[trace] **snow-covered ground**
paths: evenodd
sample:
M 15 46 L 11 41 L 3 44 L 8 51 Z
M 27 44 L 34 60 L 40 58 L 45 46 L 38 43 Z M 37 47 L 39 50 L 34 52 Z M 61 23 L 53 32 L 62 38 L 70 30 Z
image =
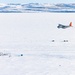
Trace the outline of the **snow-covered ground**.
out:
M 75 18 L 75 14 L 74 13 L 70 14 L 72 13 L 13 13 L 5 14 L 1 13 L 0 16 L 0 75 L 35 75 L 75 75 L 75 35 L 74 37 L 75 31 L 75 21 L 74 23 Z M 58 29 L 57 27 L 59 23 L 66 24 L 64 25 L 69 25 L 70 21 L 71 22 L 73 23 L 73 27 L 72 27 L 65 29 Z M 64 42 L 64 40 L 68 40 L 68 42 Z M 54 43 L 53 41 L 54 39 Z

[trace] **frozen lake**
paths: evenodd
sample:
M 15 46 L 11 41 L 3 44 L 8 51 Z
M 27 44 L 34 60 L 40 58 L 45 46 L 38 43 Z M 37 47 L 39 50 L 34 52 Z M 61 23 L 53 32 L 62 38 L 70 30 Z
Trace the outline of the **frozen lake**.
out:
M 2 52 L 0 58 L 1 62 L 0 60 L 0 75 L 35 75 L 75 75 L 75 34 L 75 21 L 74 23 L 75 18 L 75 14 L 74 13 L 70 14 L 72 13 L 10 13 L 4 14 L 6 13 L 1 13 L 0 16 L 0 52 Z M 57 27 L 59 23 L 67 25 L 69 25 L 70 21 L 71 22 L 73 23 L 73 27 L 72 27 L 65 29 L 58 29 Z M 64 40 L 68 40 L 68 42 L 64 42 Z M 54 40 L 54 42 L 51 41 Z

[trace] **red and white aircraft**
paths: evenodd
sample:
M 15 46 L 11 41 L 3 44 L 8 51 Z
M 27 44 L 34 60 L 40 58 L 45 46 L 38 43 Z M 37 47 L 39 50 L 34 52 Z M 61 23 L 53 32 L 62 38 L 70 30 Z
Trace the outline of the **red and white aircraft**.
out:
M 70 23 L 67 27 L 67 25 L 60 24 L 56 27 L 59 28 L 65 29 L 71 27 L 72 27 L 72 22 L 70 22 Z

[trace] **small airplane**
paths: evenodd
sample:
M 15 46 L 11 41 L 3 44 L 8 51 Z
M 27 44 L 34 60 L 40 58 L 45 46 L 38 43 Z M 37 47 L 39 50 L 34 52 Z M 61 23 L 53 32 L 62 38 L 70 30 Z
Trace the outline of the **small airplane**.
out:
M 62 24 L 60 24 L 56 27 L 59 28 L 65 29 L 71 27 L 72 27 L 72 22 L 69 22 L 71 23 L 67 26 Z

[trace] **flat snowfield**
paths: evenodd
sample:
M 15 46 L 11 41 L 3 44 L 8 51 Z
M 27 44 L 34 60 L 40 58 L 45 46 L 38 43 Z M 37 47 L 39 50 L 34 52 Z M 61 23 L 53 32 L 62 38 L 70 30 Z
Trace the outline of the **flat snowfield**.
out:
M 75 75 L 75 13 L 1 13 L 0 16 L 0 75 Z M 59 29 L 57 28 L 58 24 L 69 25 L 70 22 L 72 22 L 73 26 L 65 29 Z

